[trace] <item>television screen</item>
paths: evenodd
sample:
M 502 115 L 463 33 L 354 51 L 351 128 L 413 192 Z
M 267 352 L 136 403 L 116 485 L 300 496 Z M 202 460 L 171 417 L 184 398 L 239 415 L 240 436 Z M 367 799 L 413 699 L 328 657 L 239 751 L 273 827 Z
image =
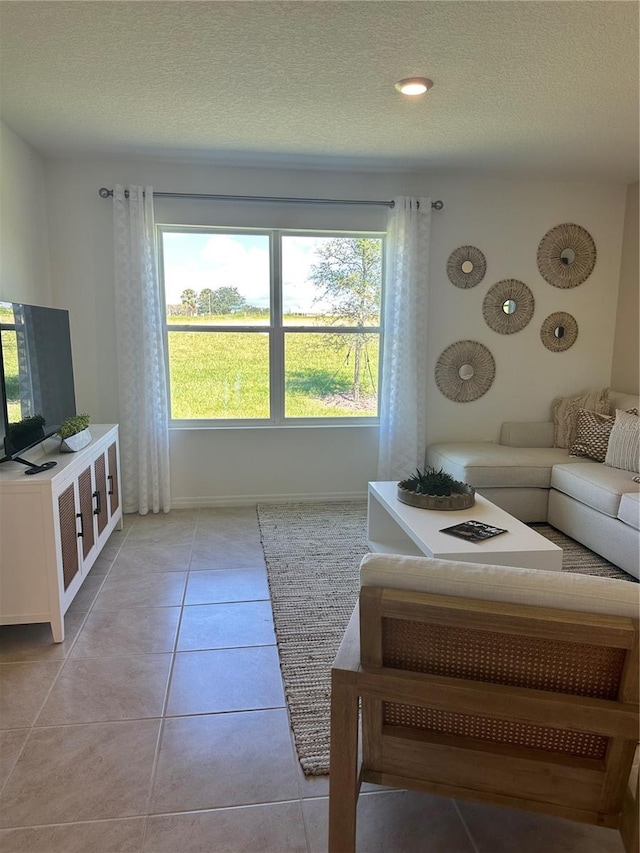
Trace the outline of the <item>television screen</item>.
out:
M 2 408 L 0 415 L 0 461 L 3 444 L 5 458 L 11 458 L 55 433 L 65 419 L 76 414 L 69 320 L 68 311 L 35 306 L 20 303 L 0 302 L 0 401 Z

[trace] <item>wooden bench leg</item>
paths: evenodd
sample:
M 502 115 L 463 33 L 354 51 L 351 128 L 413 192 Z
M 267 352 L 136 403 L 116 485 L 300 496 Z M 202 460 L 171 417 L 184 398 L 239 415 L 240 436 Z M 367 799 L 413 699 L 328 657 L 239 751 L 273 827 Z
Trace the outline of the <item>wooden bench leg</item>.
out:
M 332 675 L 330 763 L 329 794 L 329 838 L 328 847 L 329 853 L 355 853 L 356 835 L 356 813 L 360 782 L 358 762 L 358 744 L 359 698 L 353 684 L 347 682 L 341 672 L 333 670 Z

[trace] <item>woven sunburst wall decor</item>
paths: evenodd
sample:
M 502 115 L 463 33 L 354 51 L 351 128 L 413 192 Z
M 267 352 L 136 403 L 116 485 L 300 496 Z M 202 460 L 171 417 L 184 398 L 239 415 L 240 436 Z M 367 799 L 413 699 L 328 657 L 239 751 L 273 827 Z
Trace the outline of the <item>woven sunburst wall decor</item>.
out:
M 548 349 L 554 352 L 558 352 L 566 350 L 574 344 L 578 335 L 578 324 L 573 316 L 565 312 L 555 312 L 548 316 L 544 321 L 541 327 L 540 335 L 543 343 Z
M 486 260 L 484 255 L 478 248 L 471 246 L 462 246 L 453 251 L 447 260 L 447 274 L 451 283 L 458 287 L 466 289 L 476 286 L 483 278 L 486 272 Z
M 535 302 L 532 292 L 524 282 L 513 279 L 505 279 L 497 283 L 490 288 L 485 297 L 482 308 L 484 319 L 493 330 L 501 334 L 510 334 L 520 331 L 529 323 L 533 315 Z
M 545 234 L 539 245 L 537 253 L 537 264 L 541 275 L 552 286 L 565 289 L 576 287 L 586 280 L 594 268 L 596 260 L 596 247 L 591 235 L 583 227 L 570 223 L 555 226 Z
M 453 343 L 444 350 L 439 357 L 435 369 L 435 378 L 437 386 L 443 395 L 452 400 L 459 402 L 467 402 L 475 400 L 484 395 L 492 385 L 495 375 L 495 360 L 487 347 L 476 341 L 464 340 Z

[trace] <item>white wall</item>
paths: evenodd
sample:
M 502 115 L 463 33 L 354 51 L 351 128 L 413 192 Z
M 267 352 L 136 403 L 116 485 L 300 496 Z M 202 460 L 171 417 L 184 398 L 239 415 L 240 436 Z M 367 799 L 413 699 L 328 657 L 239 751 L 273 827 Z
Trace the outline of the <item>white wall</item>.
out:
M 444 200 L 445 210 L 433 213 L 430 294 L 428 377 L 428 440 L 476 438 L 495 440 L 503 419 L 547 419 L 551 397 L 609 385 L 611 373 L 626 187 L 620 185 L 564 184 L 554 181 L 504 181 L 460 174 L 407 175 L 213 167 L 175 163 L 107 161 L 52 161 L 47 164 L 53 291 L 57 303 L 71 309 L 79 408 L 91 412 L 95 421 L 118 421 L 114 316 L 111 203 L 98 197 L 98 187 L 122 183 L 152 184 L 157 191 L 384 199 L 401 194 L 427 195 Z M 320 495 L 330 496 L 363 494 L 376 472 L 376 429 L 361 427 L 328 429 L 304 428 L 222 430 L 177 430 L 172 433 L 172 489 L 176 505 Z M 386 208 L 272 207 L 248 204 L 157 200 L 156 221 L 289 227 L 385 229 Z M 554 289 L 539 276 L 536 264 L 537 244 L 548 229 L 563 222 L 576 222 L 589 230 L 597 246 L 598 257 L 594 272 L 582 286 L 571 290 Z M 496 380 L 488 393 L 476 402 L 460 405 L 441 396 L 432 377 L 436 359 L 446 346 L 459 339 L 473 339 L 488 345 L 497 362 Z M 490 285 L 504 278 L 519 278 L 530 287 L 537 303 L 530 326 L 515 335 L 502 336 L 489 329 L 482 316 L 481 303 Z M 453 287 L 446 276 L 446 260 L 453 249 L 468 243 L 483 250 L 488 263 L 484 282 L 469 291 Z M 538 332 L 545 316 L 560 309 L 573 314 L 579 325 L 578 341 L 567 353 L 553 354 L 542 345 Z
M 46 305 L 53 305 L 49 277 L 48 236 L 46 217 L 44 163 L 34 150 L 8 127 L 4 122 L 0 121 L 0 300 Z

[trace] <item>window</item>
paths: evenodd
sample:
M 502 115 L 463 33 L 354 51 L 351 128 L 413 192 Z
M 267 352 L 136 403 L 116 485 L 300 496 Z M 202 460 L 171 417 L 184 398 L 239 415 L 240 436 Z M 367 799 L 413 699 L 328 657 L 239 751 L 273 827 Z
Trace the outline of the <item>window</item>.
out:
M 381 339 L 381 289 L 384 241 L 381 234 L 212 229 L 160 226 L 161 269 L 164 283 L 171 417 L 174 422 L 265 424 L 336 422 L 373 422 L 377 419 Z

